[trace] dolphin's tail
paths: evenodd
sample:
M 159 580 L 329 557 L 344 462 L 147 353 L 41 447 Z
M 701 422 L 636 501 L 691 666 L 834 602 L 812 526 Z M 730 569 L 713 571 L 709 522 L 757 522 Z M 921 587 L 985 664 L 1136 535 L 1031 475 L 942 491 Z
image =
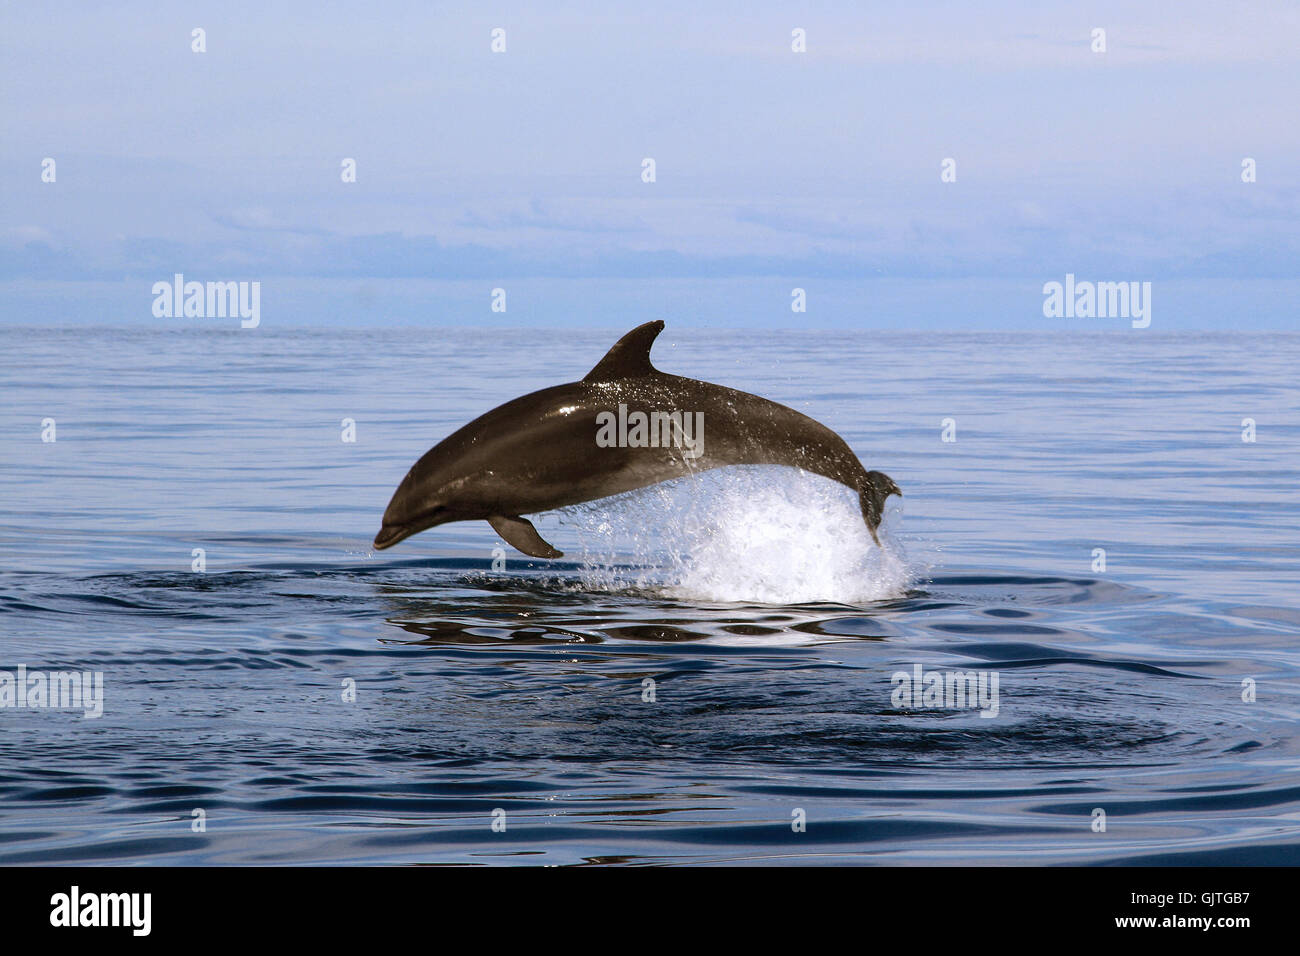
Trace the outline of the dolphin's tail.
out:
M 882 519 L 886 497 L 895 494 L 902 496 L 901 491 L 893 480 L 879 471 L 865 472 L 859 480 L 858 488 L 862 513 L 874 541 L 878 545 L 877 529 Z

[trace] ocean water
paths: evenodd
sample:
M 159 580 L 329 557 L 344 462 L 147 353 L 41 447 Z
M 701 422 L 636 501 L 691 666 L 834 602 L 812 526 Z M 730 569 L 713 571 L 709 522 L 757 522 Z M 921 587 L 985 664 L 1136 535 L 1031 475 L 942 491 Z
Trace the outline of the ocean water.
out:
M 846 490 L 792 469 L 733 469 L 540 518 L 537 527 L 567 555 L 552 563 L 502 547 L 486 523 L 443 525 L 379 554 L 369 548 L 388 498 L 412 461 L 456 427 L 508 398 L 585 374 L 620 331 L 366 330 L 2 328 L 0 337 L 0 670 L 102 672 L 102 716 L 45 707 L 0 707 L 0 863 L 452 863 L 1275 864 L 1300 862 L 1300 498 L 1300 335 L 1105 333 L 1018 334 L 720 331 L 670 323 L 653 351 L 659 368 L 757 392 L 818 417 L 903 488 L 874 547 Z M 982 673 L 997 712 L 897 696 L 918 666 L 923 674 Z

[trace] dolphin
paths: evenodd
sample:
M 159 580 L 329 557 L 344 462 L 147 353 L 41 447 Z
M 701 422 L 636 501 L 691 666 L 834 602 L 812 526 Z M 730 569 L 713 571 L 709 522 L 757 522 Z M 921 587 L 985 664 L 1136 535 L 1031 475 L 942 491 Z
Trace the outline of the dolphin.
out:
M 650 349 L 665 323 L 653 320 L 626 333 L 581 381 L 551 387 L 514 399 L 473 420 L 434 446 L 411 467 L 387 506 L 373 547 L 382 550 L 426 529 L 454 521 L 486 520 L 502 539 L 523 554 L 544 558 L 562 557 L 523 515 L 548 511 L 638 489 L 700 471 L 732 465 L 775 464 L 803 469 L 842 483 L 858 493 L 863 518 L 875 543 L 886 497 L 902 494 L 895 482 L 880 471 L 868 471 L 839 434 L 794 409 L 742 391 L 658 371 L 650 361 Z

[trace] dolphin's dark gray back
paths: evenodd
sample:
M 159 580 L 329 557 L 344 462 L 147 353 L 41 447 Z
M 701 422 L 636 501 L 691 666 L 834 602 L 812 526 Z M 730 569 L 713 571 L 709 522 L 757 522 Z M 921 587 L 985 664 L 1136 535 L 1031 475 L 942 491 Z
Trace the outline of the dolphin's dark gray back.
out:
M 658 320 L 641 325 L 623 336 L 583 381 L 605 386 L 613 398 L 627 396 L 675 407 L 679 412 L 704 411 L 709 435 L 705 442 L 704 461 L 697 461 L 694 470 L 740 464 L 771 464 L 802 468 L 846 485 L 859 493 L 862 513 L 874 540 L 888 495 L 902 493 L 891 479 L 879 471 L 867 471 L 842 437 L 813 418 L 787 406 L 747 392 L 658 371 L 650 360 L 650 348 L 665 324 Z

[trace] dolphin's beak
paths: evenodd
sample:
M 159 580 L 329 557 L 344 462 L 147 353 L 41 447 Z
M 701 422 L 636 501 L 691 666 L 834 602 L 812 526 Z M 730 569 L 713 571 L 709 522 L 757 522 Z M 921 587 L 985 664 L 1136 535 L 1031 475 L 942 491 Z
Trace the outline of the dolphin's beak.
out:
M 379 551 L 392 546 L 415 532 L 403 526 L 397 525 L 383 525 L 374 540 L 373 547 Z
M 449 509 L 440 505 L 419 513 L 413 514 L 403 506 L 411 496 L 406 490 L 404 483 L 395 494 L 381 522 L 381 528 L 374 540 L 373 545 L 378 551 L 392 546 L 408 537 L 435 526 L 456 519 Z

